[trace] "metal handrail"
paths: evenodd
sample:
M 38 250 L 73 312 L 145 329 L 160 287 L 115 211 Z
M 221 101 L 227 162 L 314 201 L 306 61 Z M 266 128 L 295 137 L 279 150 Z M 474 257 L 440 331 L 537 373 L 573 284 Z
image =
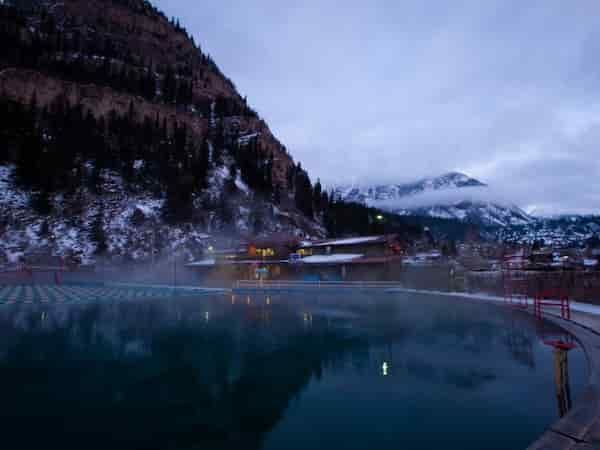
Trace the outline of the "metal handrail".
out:
M 323 281 L 319 280 L 315 281 L 295 280 L 264 280 L 260 281 L 252 280 L 236 280 L 236 288 L 248 287 L 255 288 L 272 288 L 295 287 L 338 288 L 386 288 L 399 287 L 400 283 L 392 281 Z

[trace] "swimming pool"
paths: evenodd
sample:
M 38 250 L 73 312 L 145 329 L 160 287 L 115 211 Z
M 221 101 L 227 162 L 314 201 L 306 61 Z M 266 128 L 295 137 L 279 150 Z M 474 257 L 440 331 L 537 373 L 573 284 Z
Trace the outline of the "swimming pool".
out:
M 13 305 L 0 307 L 0 391 L 3 438 L 24 448 L 149 449 L 415 449 L 523 449 L 566 411 L 568 400 L 575 401 L 586 380 L 586 361 L 579 347 L 561 355 L 543 342 L 563 335 L 561 330 L 518 311 L 487 304 L 425 295 L 393 294 L 310 295 L 250 296 L 213 295 L 194 298 L 95 301 L 84 304 Z M 568 377 L 557 384 L 554 367 L 559 356 L 567 361 Z

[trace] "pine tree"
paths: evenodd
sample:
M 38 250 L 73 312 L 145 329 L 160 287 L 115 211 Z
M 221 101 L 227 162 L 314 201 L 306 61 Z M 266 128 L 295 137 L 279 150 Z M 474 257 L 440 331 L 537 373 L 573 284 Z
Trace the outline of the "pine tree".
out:
M 273 203 L 277 205 L 279 205 L 281 202 L 281 188 L 279 184 L 277 184 L 274 186 L 273 193 Z
M 237 190 L 236 182 L 237 176 L 237 167 L 235 163 L 232 163 L 229 168 L 229 175 L 225 181 L 224 185 L 224 189 L 227 194 L 232 194 L 236 192 Z
M 104 207 L 105 206 L 101 205 L 94 219 L 92 226 L 91 234 L 92 240 L 96 243 L 96 247 L 95 254 L 100 255 L 105 254 L 108 249 L 107 239 L 105 233 L 103 221 L 104 213 Z
M 301 170 L 296 174 L 295 181 L 295 199 L 296 207 L 306 216 L 312 219 L 314 215 L 313 204 L 313 198 L 311 182 L 305 171 Z
M 315 210 L 320 211 L 321 211 L 322 207 L 322 187 L 319 179 L 317 179 L 317 181 L 314 186 L 313 189 L 313 203 Z
M 174 71 L 172 67 L 168 66 L 165 73 L 163 81 L 162 89 L 162 93 L 164 100 L 168 103 L 172 103 L 176 101 L 177 87 L 177 83 Z

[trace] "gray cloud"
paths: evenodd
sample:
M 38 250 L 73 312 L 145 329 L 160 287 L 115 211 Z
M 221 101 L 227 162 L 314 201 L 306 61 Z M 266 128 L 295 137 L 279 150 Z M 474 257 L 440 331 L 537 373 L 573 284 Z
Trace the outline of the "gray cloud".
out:
M 297 3 L 257 0 L 250 2 L 227 0 L 199 4 L 190 0 L 155 0 L 158 7 L 179 18 L 255 106 L 296 159 L 326 183 L 399 182 L 459 169 L 488 183 L 521 206 L 548 212 L 600 212 L 600 169 L 597 160 L 600 131 L 600 34 L 598 27 L 600 3 L 590 0 L 567 2 L 561 0 L 424 2 L 416 0 L 375 2 L 310 0 Z

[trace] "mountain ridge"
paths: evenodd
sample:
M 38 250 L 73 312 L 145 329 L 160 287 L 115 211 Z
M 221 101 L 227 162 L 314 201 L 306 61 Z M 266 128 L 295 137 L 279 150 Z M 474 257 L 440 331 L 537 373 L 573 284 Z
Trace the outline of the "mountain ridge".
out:
M 170 255 L 177 250 L 197 257 L 207 244 L 203 240 L 206 233 L 249 236 L 277 232 L 320 237 L 325 235 L 318 212 L 327 206 L 315 195 L 308 175 L 295 160 L 207 53 L 202 50 L 175 18 L 170 20 L 146 0 L 12 0 L 0 3 L 0 37 L 7 51 L 0 55 L 0 134 L 3 146 L 0 157 L 0 262 L 14 261 L 30 253 L 45 252 L 92 262 L 98 254 L 126 260 L 149 260 L 154 253 Z
M 405 216 L 414 215 L 457 220 L 483 226 L 495 226 L 524 225 L 535 220 L 517 206 L 498 202 L 485 199 L 488 185 L 463 173 L 454 171 L 446 173 L 436 177 L 427 177 L 406 183 L 378 184 L 363 186 L 342 186 L 334 189 L 335 195 L 344 200 L 356 202 L 378 207 Z M 476 193 L 484 199 L 473 199 L 469 196 Z

